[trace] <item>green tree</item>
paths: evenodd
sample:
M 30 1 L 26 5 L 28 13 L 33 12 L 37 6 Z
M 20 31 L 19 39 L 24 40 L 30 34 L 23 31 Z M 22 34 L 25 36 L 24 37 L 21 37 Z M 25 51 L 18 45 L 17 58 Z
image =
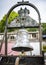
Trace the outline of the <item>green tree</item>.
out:
M 43 45 L 43 51 L 46 52 L 46 45 Z
M 8 21 L 9 23 L 15 19 L 18 15 L 19 14 L 14 11 L 12 11 L 8 19 Z
M 43 34 L 46 34 L 46 23 L 42 23 L 42 30 Z
M 34 32 L 32 31 L 37 31 L 37 28 L 28 28 L 27 29 L 30 33 L 30 31 Z
M 3 32 L 5 28 L 6 18 L 7 15 L 4 15 L 4 16 L 0 22 L 0 32 Z M 18 16 L 18 15 L 19 14 L 14 11 L 12 11 L 9 16 L 8 20 L 8 24 L 9 23 L 13 20 Z

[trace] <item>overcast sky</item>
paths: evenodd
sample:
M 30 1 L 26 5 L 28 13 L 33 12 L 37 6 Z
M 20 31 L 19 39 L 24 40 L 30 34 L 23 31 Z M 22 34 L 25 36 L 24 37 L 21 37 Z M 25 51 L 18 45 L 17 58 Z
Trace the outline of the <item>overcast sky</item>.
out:
M 33 4 L 37 7 L 40 13 L 41 17 L 41 22 L 46 22 L 46 0 L 26 0 L 24 1 L 28 1 Z M 9 10 L 13 5 L 20 1 L 23 1 L 21 0 L 0 0 L 0 21 L 3 17 Z M 36 20 L 38 20 L 36 12 L 31 9 L 30 8 L 29 6 L 30 14 L 30 16 L 34 18 Z M 28 8 L 28 7 L 27 6 L 27 8 Z M 19 9 L 19 8 L 18 7 L 18 9 Z M 17 12 L 17 9 L 16 10 Z

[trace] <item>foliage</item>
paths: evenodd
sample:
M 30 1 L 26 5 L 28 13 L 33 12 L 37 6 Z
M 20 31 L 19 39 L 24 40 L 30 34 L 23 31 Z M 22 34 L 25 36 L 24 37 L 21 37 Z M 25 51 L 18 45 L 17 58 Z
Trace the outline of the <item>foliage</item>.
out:
M 8 21 L 9 23 L 15 19 L 18 15 L 16 12 L 12 11 L 9 17 Z
M 37 28 L 27 28 L 28 31 L 37 31 Z
M 43 51 L 46 52 L 46 45 L 43 45 Z
M 46 34 L 46 23 L 42 23 L 42 30 L 43 34 Z
M 5 14 L 3 18 L 0 22 L 0 32 L 3 32 L 5 27 L 6 19 L 7 14 L 6 16 Z M 8 19 L 8 23 L 9 23 L 13 20 L 18 16 L 18 15 L 19 14 L 14 11 L 13 10 L 10 14 Z

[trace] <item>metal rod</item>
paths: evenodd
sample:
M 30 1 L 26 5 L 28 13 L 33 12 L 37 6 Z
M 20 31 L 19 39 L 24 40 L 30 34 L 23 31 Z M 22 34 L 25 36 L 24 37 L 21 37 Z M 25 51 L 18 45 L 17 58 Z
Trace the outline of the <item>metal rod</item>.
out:
M 5 26 L 5 54 L 7 57 L 7 26 Z
M 40 54 L 42 54 L 42 34 L 41 23 L 39 23 L 39 35 L 40 47 Z M 40 20 L 41 20 L 41 19 L 40 18 Z

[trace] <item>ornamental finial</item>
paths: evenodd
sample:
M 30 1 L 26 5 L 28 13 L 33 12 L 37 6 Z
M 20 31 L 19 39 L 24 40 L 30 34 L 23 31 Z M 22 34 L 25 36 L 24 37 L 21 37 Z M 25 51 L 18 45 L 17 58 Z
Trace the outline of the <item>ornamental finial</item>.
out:
M 21 1 L 24 2 L 24 0 Z

